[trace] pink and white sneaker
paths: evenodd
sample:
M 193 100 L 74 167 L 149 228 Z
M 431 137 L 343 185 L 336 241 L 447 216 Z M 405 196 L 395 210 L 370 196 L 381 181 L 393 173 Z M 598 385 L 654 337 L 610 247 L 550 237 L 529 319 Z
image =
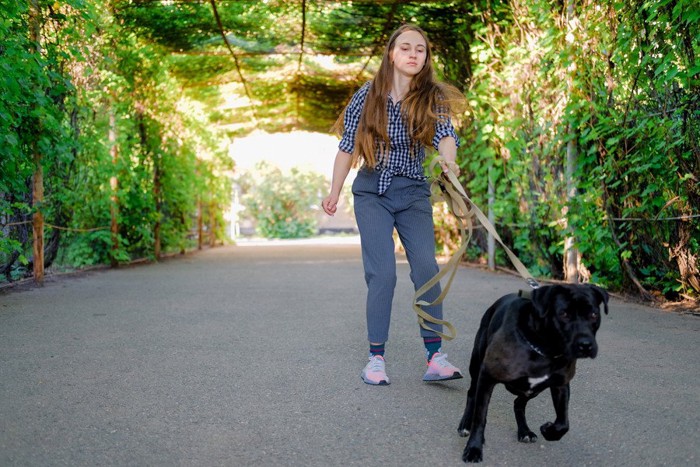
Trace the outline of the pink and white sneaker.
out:
M 368 363 L 363 370 L 361 376 L 362 380 L 367 384 L 374 385 L 388 385 L 390 382 L 385 370 L 385 361 L 383 357 L 379 355 L 371 355 Z
M 423 378 L 423 381 L 440 381 L 464 378 L 460 370 L 456 367 L 447 361 L 447 354 L 439 353 L 440 352 L 434 354 L 428 365 L 427 370 Z

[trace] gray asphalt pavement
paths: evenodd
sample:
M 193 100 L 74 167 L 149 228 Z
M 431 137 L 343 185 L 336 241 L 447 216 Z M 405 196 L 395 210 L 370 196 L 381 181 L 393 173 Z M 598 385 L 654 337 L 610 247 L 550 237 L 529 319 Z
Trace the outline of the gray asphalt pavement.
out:
M 425 358 L 411 304 L 412 290 L 405 261 L 401 258 L 387 362 L 392 384 L 383 388 L 365 385 L 358 376 L 368 357 L 364 313 L 365 288 L 358 244 L 351 241 L 344 245 L 294 242 L 261 245 L 253 243 L 213 249 L 151 264 L 50 279 L 44 287 L 0 294 L 0 466 L 333 466 L 376 465 L 399 466 L 458 466 L 466 440 L 456 435 L 470 379 L 430 384 L 421 382 Z M 484 465 L 537 466 L 694 466 L 700 464 L 700 319 L 613 300 L 599 332 L 600 355 L 594 360 L 582 361 L 572 385 L 570 432 L 559 442 L 517 443 L 511 395 L 498 385 L 491 402 L 487 426 Z M 483 311 L 500 296 L 525 287 L 518 277 L 462 266 L 446 301 L 446 317 L 458 327 L 458 339 L 443 345 L 452 362 L 466 371 L 474 335 Z M 555 417 L 548 393 L 529 403 L 528 418 L 533 429 Z

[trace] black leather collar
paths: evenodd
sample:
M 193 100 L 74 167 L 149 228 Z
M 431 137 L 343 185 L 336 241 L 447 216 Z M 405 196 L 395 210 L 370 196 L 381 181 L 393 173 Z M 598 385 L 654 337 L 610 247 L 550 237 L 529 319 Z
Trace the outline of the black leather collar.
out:
M 540 348 L 529 341 L 519 329 L 515 329 L 518 334 L 533 351 L 542 356 L 546 358 L 557 359 L 563 357 L 563 353 L 555 356 L 550 356 L 546 353 Z

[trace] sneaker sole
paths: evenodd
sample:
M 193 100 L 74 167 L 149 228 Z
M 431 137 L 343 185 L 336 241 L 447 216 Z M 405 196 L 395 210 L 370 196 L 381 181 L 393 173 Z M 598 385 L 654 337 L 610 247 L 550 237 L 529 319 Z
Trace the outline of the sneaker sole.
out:
M 366 379 L 362 376 L 361 375 L 361 380 L 362 378 L 363 382 L 369 385 L 382 385 L 382 386 L 391 384 L 388 381 L 384 380 L 382 380 L 378 382 L 376 382 Z
M 423 381 L 428 382 L 445 381 L 449 380 L 462 379 L 463 375 L 462 374 L 457 372 L 450 376 L 445 377 L 441 377 L 438 375 L 429 375 L 424 376 Z

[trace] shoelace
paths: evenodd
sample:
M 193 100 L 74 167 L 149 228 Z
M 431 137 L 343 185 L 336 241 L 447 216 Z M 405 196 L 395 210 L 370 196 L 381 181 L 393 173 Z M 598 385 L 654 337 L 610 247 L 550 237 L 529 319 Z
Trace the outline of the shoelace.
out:
M 384 368 L 384 363 L 385 363 L 382 359 L 378 358 L 371 358 L 369 367 L 371 371 L 375 372 L 376 371 L 385 371 Z
M 442 354 L 437 357 L 434 357 L 431 362 L 435 362 L 438 365 L 444 368 L 445 367 L 451 366 L 451 364 L 450 363 L 446 361 L 447 357 L 447 354 Z

